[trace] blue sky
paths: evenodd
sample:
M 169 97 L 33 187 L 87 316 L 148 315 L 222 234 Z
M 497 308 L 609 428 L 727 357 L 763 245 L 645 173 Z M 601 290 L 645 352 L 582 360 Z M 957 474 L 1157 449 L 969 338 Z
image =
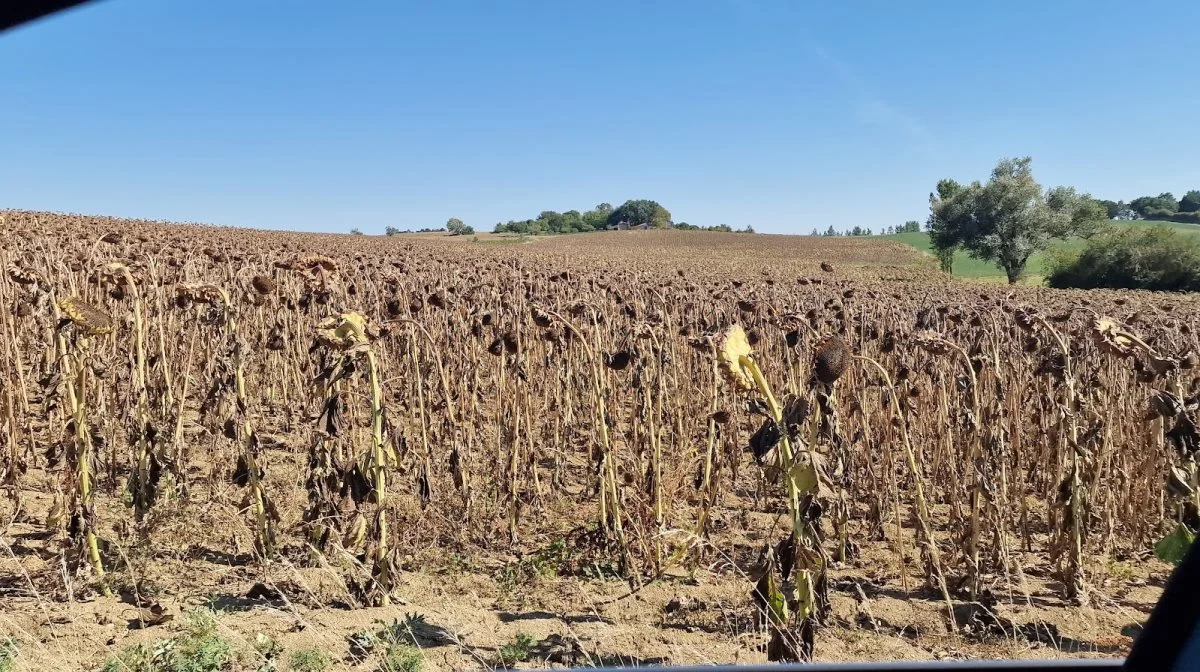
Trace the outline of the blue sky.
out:
M 1200 5 L 1191 2 L 815 3 L 776 1 L 441 2 L 209 0 L 106 0 L 0 35 L 0 206 L 332 232 L 437 226 L 453 215 L 485 231 L 499 221 L 635 198 L 656 198 L 680 221 L 805 234 L 815 228 L 881 227 L 926 217 L 928 193 L 939 178 L 980 179 L 1003 156 L 1032 155 L 1037 178 L 1114 199 L 1200 188 L 1200 72 L 1193 34 L 1200 21 Z

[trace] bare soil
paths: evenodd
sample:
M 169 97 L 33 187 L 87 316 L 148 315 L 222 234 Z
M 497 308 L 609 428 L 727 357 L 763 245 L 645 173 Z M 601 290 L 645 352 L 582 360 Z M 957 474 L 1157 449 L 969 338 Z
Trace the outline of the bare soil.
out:
M 117 570 L 138 580 L 114 580 L 114 596 L 99 595 L 94 582 L 67 574 L 61 540 L 47 535 L 41 520 L 52 498 L 45 488 L 22 492 L 20 511 L 0 503 L 7 523 L 0 536 L 0 633 L 15 638 L 19 648 L 15 669 L 97 669 L 119 650 L 137 643 L 151 645 L 185 630 L 188 611 L 204 607 L 216 611 L 220 630 L 242 655 L 235 669 L 267 669 L 253 649 L 257 635 L 270 636 L 285 651 L 276 669 L 286 670 L 289 652 L 315 646 L 329 652 L 340 670 L 376 669 L 377 659 L 352 656 L 351 638 L 384 622 L 420 615 L 424 624 L 414 629 L 426 670 L 495 669 L 503 666 L 499 649 L 525 635 L 533 639 L 527 660 L 512 667 L 619 666 L 764 662 L 766 636 L 756 618 L 747 575 L 763 542 L 778 535 L 776 514 L 748 511 L 748 501 L 731 499 L 715 512 L 714 539 L 694 573 L 677 568 L 636 588 L 612 575 L 604 565 L 579 563 L 568 528 L 560 537 L 523 541 L 521 554 L 498 552 L 468 559 L 441 548 L 407 556 L 395 605 L 359 609 L 345 587 L 346 564 L 335 558 L 310 568 L 297 548 L 267 567 L 253 562 L 248 550 L 250 534 L 236 511 L 191 502 L 201 513 L 178 521 L 166 514 L 157 522 L 153 554 L 141 555 L 136 540 L 109 552 L 128 563 Z M 886 540 L 863 541 L 861 555 L 832 569 L 829 588 L 832 612 L 817 637 L 817 661 L 1124 656 L 1160 593 L 1170 568 L 1152 558 L 1091 558 L 1092 598 L 1088 606 L 1068 605 L 1042 554 L 1014 550 L 1011 565 L 1020 570 L 1007 577 L 992 575 L 986 603 L 955 602 L 959 634 L 948 632 L 945 604 L 937 593 L 926 589 L 913 558 L 912 529 L 902 528 L 903 564 L 893 528 L 885 529 Z M 230 549 L 210 548 L 214 527 L 229 529 Z

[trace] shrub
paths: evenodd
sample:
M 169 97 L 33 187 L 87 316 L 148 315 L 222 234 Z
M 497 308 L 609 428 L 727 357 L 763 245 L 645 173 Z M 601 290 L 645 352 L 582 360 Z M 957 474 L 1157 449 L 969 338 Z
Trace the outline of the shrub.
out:
M 1096 288 L 1139 289 L 1166 291 L 1200 291 L 1200 245 L 1194 237 L 1180 234 L 1171 228 L 1159 225 L 1146 229 L 1125 229 L 1106 232 L 1091 239 L 1084 250 L 1076 255 L 1061 254 L 1049 261 L 1046 281 L 1050 287 L 1090 289 Z

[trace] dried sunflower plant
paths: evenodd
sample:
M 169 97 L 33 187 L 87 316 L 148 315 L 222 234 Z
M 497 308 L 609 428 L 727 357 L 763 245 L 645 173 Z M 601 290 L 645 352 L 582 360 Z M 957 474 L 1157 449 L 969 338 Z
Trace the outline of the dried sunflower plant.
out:
M 92 339 L 112 333 L 114 327 L 112 317 L 101 309 L 76 297 L 64 295 L 55 304 L 60 316 L 55 327 L 56 357 L 62 382 L 62 388 L 70 415 L 67 425 L 67 451 L 72 469 L 67 508 L 70 513 L 68 532 L 70 540 L 83 550 L 106 595 L 110 593 L 105 574 L 97 528 L 95 505 L 96 454 L 94 448 L 94 438 L 88 412 L 88 394 Z M 53 513 L 65 509 L 57 503 L 52 509 L 51 518 L 59 517 Z
M 736 324 L 725 331 L 714 346 L 723 375 L 739 391 L 758 395 L 753 401 L 765 406 L 765 420 L 750 441 L 753 455 L 772 472 L 783 476 L 791 532 L 772 548 L 766 549 L 753 595 L 756 602 L 767 615 L 770 634 L 768 657 L 772 660 L 812 660 L 817 625 L 828 605 L 826 592 L 827 557 L 822 546 L 820 522 L 825 494 L 829 491 L 828 476 L 823 473 L 821 456 L 816 450 L 823 423 L 828 431 L 831 413 L 830 392 L 852 357 L 840 338 L 833 336 L 822 342 L 814 352 L 812 386 L 808 395 L 794 397 L 781 405 L 756 361 L 744 329 Z M 815 402 L 822 410 L 811 412 Z
M 313 524 L 322 519 L 322 511 L 333 511 L 335 507 L 329 500 L 333 495 L 329 480 L 340 473 L 344 479 L 340 489 L 351 493 L 356 509 L 345 531 L 344 547 L 359 552 L 358 561 L 370 567 L 370 577 L 364 581 L 351 581 L 351 587 L 365 601 L 380 606 L 389 606 L 398 571 L 388 523 L 388 473 L 396 464 L 397 456 L 385 437 L 384 395 L 377 356 L 371 346 L 372 336 L 366 317 L 353 311 L 323 320 L 316 330 L 316 343 L 337 355 L 316 378 L 324 391 L 320 425 L 310 457 L 309 483 L 319 486 L 313 488 L 314 494 L 324 493 L 324 499 L 314 495 L 308 518 Z M 365 364 L 365 372 L 370 391 L 370 446 L 351 458 L 349 467 L 337 463 L 325 448 L 325 439 L 336 436 L 340 427 L 341 399 L 336 387 L 339 381 L 350 376 L 357 370 L 359 363 Z M 315 524 L 311 531 L 318 548 L 323 547 L 328 533 L 323 524 Z

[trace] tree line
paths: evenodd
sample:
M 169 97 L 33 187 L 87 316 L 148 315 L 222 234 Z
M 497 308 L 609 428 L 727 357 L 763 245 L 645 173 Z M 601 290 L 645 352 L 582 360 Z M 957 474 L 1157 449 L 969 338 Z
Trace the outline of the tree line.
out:
M 1171 192 L 1164 192 L 1156 196 L 1142 196 L 1127 202 L 1123 201 L 1101 200 L 1097 201 L 1105 208 L 1109 219 L 1128 220 L 1144 219 L 1149 220 L 1162 220 L 1200 224 L 1200 190 L 1190 190 L 1177 200 Z
M 447 233 L 452 236 L 461 235 L 473 235 L 475 232 L 472 227 L 463 223 L 460 219 L 453 217 L 449 219 L 444 227 L 436 228 L 421 228 L 414 231 L 417 233 Z M 413 233 L 413 230 L 402 230 L 393 226 L 387 226 L 385 229 L 385 234 L 390 237 L 402 234 Z M 354 229 L 350 233 L 362 235 L 360 230 Z
M 820 232 L 815 227 L 811 232 L 810 236 L 833 237 L 845 237 L 868 236 L 876 235 L 871 228 L 865 228 L 857 225 L 847 231 L 838 231 L 833 226 L 829 226 L 824 232 Z M 921 232 L 921 223 L 915 220 L 910 220 L 901 225 L 889 226 L 881 229 L 880 235 L 890 235 L 904 233 L 917 232 Z
M 706 226 L 693 225 L 686 222 L 673 222 L 670 211 L 656 201 L 647 199 L 632 199 L 615 208 L 605 201 L 586 211 L 571 210 L 563 212 L 549 210 L 543 211 L 535 218 L 496 223 L 492 232 L 525 235 L 567 234 L 627 228 L 644 228 L 746 233 L 756 233 L 751 225 L 736 230 L 725 224 Z M 457 218 L 450 218 L 444 228 L 418 228 L 419 233 L 445 232 L 451 235 L 471 235 L 475 233 L 474 229 Z M 413 232 L 388 225 L 385 230 L 386 235 L 392 236 Z M 358 229 L 352 229 L 350 233 L 362 235 Z
M 590 210 L 583 212 L 572 210 L 561 213 L 549 210 L 541 212 L 536 218 L 498 222 L 492 231 L 496 233 L 511 233 L 529 235 L 582 233 L 612 229 L 640 228 L 717 231 L 722 232 L 735 232 L 732 228 L 727 225 L 703 226 L 692 225 L 686 222 L 673 222 L 671 212 L 656 201 L 647 199 L 632 199 L 615 208 L 609 203 L 601 203 Z M 736 232 L 744 233 L 754 233 L 753 227 L 748 226 Z

